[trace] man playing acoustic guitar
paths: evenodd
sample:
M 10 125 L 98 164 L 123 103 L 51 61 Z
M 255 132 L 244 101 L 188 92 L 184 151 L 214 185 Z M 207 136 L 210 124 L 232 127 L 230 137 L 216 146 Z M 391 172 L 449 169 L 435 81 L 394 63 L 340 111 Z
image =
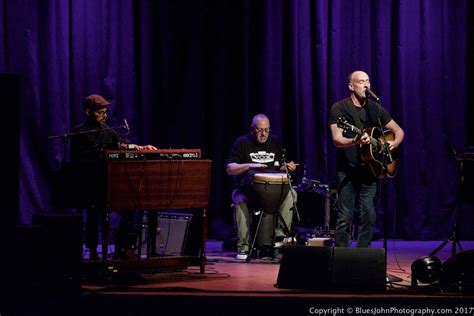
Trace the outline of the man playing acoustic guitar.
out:
M 350 91 L 350 96 L 335 103 L 331 108 L 329 121 L 333 142 L 337 148 L 338 209 L 339 209 L 335 232 L 336 246 L 341 247 L 349 246 L 351 239 L 351 228 L 354 209 L 358 210 L 360 214 L 357 239 L 357 247 L 369 247 L 372 239 L 375 216 L 375 203 L 378 186 L 378 178 L 395 176 L 396 167 L 396 150 L 404 138 L 404 131 L 391 117 L 389 113 L 376 102 L 366 96 L 370 95 L 378 99 L 370 90 L 370 81 L 367 73 L 360 71 L 354 71 L 348 77 L 348 87 Z

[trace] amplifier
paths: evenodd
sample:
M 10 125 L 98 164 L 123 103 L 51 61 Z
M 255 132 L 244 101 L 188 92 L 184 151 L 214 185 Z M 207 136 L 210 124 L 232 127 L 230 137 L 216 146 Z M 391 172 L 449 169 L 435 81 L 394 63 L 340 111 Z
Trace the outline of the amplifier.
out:
M 159 149 L 157 150 L 105 150 L 105 159 L 110 161 L 117 160 L 178 160 L 197 159 L 201 159 L 201 149 Z
M 294 223 L 300 226 L 311 228 L 318 227 L 324 227 L 335 228 L 337 213 L 337 192 L 333 191 L 328 191 L 325 195 L 313 192 L 302 192 L 298 191 L 297 205 L 301 217 L 301 221 Z
M 158 212 L 153 216 L 147 215 L 144 219 L 142 234 L 142 243 L 141 254 L 147 254 L 147 242 L 151 242 L 152 252 L 161 255 L 180 256 L 184 254 L 190 223 L 193 215 L 191 214 L 164 212 Z M 149 229 L 154 226 L 151 222 L 152 218 L 156 218 L 156 235 Z

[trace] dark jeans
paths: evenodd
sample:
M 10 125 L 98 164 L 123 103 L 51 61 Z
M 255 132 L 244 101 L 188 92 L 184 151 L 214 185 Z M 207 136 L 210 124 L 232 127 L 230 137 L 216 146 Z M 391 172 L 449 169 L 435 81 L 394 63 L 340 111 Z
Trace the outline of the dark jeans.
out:
M 87 248 L 92 251 L 96 251 L 99 241 L 99 231 L 100 211 L 96 207 L 92 206 L 86 209 L 86 230 L 85 243 Z
M 377 180 L 366 166 L 360 166 L 337 172 L 338 186 L 338 205 L 339 209 L 335 232 L 336 246 L 341 247 L 348 247 L 351 240 L 351 229 L 354 211 L 356 208 L 359 212 L 357 243 L 357 247 L 369 247 L 373 236 L 373 228 L 375 221 L 375 202 L 377 191 Z
M 120 220 L 118 228 L 115 233 L 115 248 L 119 251 L 126 249 L 130 249 L 135 245 L 137 236 L 137 215 L 135 211 L 125 211 L 120 213 Z M 99 228 L 102 216 L 105 208 L 99 208 L 92 206 L 86 209 L 86 222 L 85 243 L 87 248 L 92 251 L 96 250 L 99 242 Z
M 137 242 L 138 222 L 139 218 L 142 214 L 140 212 L 132 211 L 123 211 L 119 212 L 120 216 L 120 220 L 118 228 L 115 233 L 115 241 L 114 243 L 115 255 L 118 256 L 124 251 L 133 249 Z

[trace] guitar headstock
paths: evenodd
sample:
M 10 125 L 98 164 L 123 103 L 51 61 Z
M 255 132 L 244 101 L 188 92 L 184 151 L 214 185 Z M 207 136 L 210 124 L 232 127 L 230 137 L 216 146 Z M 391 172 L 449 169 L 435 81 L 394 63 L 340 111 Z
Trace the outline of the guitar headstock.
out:
M 343 117 L 339 117 L 337 121 L 337 126 L 342 129 L 345 130 L 352 131 L 354 130 L 354 126 L 348 123 L 348 121 Z

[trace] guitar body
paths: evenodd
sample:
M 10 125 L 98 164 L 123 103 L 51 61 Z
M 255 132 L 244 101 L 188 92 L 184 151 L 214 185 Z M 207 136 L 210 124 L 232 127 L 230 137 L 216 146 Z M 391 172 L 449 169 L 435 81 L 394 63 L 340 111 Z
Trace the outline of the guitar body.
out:
M 360 151 L 361 159 L 369 165 L 374 175 L 379 178 L 393 177 L 396 175 L 397 167 L 397 151 L 390 152 L 388 148 L 385 151 L 385 144 L 388 147 L 387 141 L 393 141 L 395 138 L 393 131 L 388 130 L 383 132 L 379 129 L 373 127 L 362 130 L 348 123 L 345 118 L 342 117 L 337 120 L 337 126 L 342 129 L 353 132 L 360 136 L 366 133 L 369 135 L 370 143 L 368 144 L 360 145 Z
M 380 129 L 374 128 L 366 128 L 364 130 L 369 136 L 377 141 L 376 143 L 372 142 L 366 145 L 360 145 L 361 159 L 369 165 L 374 175 L 379 178 L 392 177 L 396 176 L 397 166 L 397 162 L 396 151 L 391 152 L 391 156 L 387 157 L 383 150 L 386 141 L 391 141 L 395 139 L 394 133 L 391 131 L 384 131 L 382 136 Z

